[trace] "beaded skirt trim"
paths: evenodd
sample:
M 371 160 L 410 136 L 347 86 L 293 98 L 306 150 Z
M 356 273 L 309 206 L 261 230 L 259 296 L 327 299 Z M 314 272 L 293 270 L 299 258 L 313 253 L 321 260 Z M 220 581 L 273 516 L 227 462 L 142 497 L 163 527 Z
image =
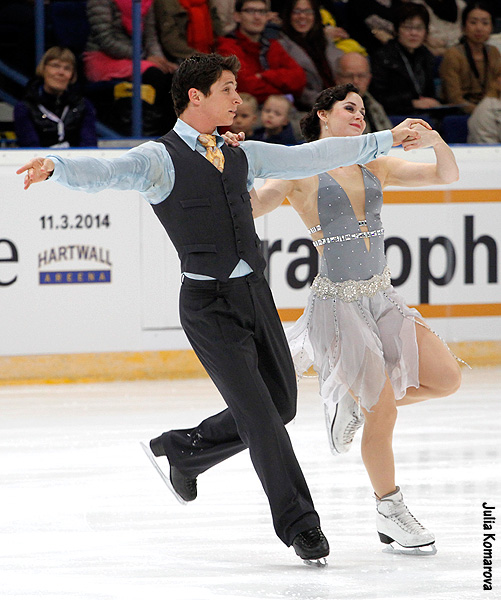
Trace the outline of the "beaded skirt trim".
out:
M 338 242 L 344 242 L 356 239 L 361 239 L 375 237 L 380 236 L 384 236 L 384 228 L 381 229 L 363 232 L 360 232 L 333 236 L 319 239 L 312 242 L 315 247 L 322 246 L 329 243 Z
M 362 296 L 373 297 L 380 291 L 384 290 L 391 286 L 391 275 L 389 267 L 385 266 L 382 273 L 375 275 L 369 279 L 357 281 L 353 280 L 349 280 L 342 282 L 333 282 L 329 279 L 320 275 L 316 276 L 312 284 L 311 289 L 314 294 L 321 299 L 338 298 L 346 302 L 353 302 Z

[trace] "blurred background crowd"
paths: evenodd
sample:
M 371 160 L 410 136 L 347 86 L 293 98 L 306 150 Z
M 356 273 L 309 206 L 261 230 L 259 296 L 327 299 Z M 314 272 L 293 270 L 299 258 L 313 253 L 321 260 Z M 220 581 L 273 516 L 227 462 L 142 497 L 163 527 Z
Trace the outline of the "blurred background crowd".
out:
M 141 74 L 142 137 L 154 138 L 163 134 L 176 122 L 170 92 L 171 79 L 180 62 L 196 53 L 236 54 L 242 64 L 237 83 L 242 99 L 232 130 L 245 132 L 248 139 L 291 145 L 303 142 L 299 123 L 304 112 L 311 109 L 321 89 L 349 81 L 358 87 L 365 104 L 367 132 L 389 128 L 407 116 L 419 116 L 429 121 L 449 143 L 501 144 L 501 1 L 492 0 L 473 1 L 455 0 L 141 0 L 142 43 Z M 85 147 L 115 145 L 131 137 L 133 56 L 132 0 L 45 0 L 45 52 L 36 65 L 35 43 L 36 13 L 33 0 L 2 0 L 0 7 L 0 145 L 6 147 Z

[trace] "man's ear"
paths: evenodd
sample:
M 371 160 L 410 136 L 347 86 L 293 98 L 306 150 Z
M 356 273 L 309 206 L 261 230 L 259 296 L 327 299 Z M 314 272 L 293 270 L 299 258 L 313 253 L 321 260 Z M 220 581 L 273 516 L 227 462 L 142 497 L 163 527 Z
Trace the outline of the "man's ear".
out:
M 188 95 L 190 102 L 197 106 L 199 105 L 202 97 L 202 93 L 198 89 L 194 88 L 190 88 L 188 92 Z

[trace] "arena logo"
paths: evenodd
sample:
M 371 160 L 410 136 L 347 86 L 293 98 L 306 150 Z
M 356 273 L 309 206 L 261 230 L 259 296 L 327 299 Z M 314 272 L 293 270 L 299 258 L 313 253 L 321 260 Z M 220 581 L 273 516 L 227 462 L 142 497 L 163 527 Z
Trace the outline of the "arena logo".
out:
M 19 260 L 18 250 L 13 241 L 5 238 L 0 238 L 0 287 L 6 287 L 14 284 L 17 280 L 17 274 L 13 274 L 13 269 L 10 265 L 4 268 L 4 264 L 8 265 L 17 264 Z
M 426 304 L 430 302 L 430 285 L 445 286 L 451 282 L 457 271 L 456 249 L 458 241 L 454 239 L 456 246 L 447 236 L 419 237 L 419 255 L 417 261 L 419 272 L 419 304 Z M 487 283 L 492 284 L 498 283 L 498 251 L 496 239 L 488 235 L 475 233 L 474 215 L 464 215 L 463 240 L 462 239 L 464 256 L 463 279 L 465 284 L 475 284 L 475 254 L 483 247 L 487 262 Z M 300 289 L 311 284 L 318 271 L 318 254 L 310 239 L 300 238 L 292 241 L 287 249 L 287 253 L 297 253 L 300 248 L 305 247 L 307 255 L 289 262 L 286 271 L 286 282 L 293 289 Z M 393 236 L 385 239 L 385 250 L 393 252 L 396 248 L 401 254 L 401 273 L 392 273 L 392 282 L 395 287 L 403 285 L 410 277 L 414 261 L 409 243 L 399 237 Z M 276 240 L 271 243 L 263 239 L 263 251 L 268 263 L 268 279 L 270 275 L 273 263 L 272 254 L 282 252 L 283 240 Z M 432 267 L 432 257 L 432 256 L 441 251 L 444 265 L 441 273 L 437 273 Z M 301 279 L 298 274 L 299 268 L 304 275 Z
M 76 244 L 54 247 L 43 251 L 38 254 L 39 285 L 66 284 L 99 283 L 111 283 L 111 269 L 107 267 L 111 267 L 110 250 L 90 245 Z M 107 266 L 105 267 L 90 269 L 71 269 L 45 270 L 45 267 L 59 263 L 70 262 L 75 261 L 93 262 Z

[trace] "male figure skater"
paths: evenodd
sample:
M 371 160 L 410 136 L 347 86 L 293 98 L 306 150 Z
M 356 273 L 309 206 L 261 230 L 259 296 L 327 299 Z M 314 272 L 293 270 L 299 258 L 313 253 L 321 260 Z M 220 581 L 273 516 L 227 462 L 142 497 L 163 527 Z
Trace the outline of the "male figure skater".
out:
M 33 159 L 17 172 L 26 172 L 25 188 L 50 178 L 69 188 L 96 192 L 107 188 L 139 190 L 150 203 L 179 253 L 183 278 L 180 299 L 181 324 L 193 348 L 229 407 L 193 428 L 167 432 L 149 442 L 153 454 L 169 465 L 169 483 L 179 500 L 195 500 L 197 475 L 247 447 L 269 501 L 275 530 L 279 538 L 305 561 L 325 560 L 329 547 L 284 424 L 293 419 L 296 409 L 296 379 L 286 339 L 263 271 L 265 264 L 254 227 L 249 193 L 255 177 L 296 178 L 317 174 L 339 166 L 374 160 L 379 154 L 388 152 L 391 146 L 420 137 L 418 133 L 408 127 L 409 121 L 389 131 L 350 138 L 331 138 L 290 148 L 283 146 L 249 141 L 236 148 L 225 146 L 216 128 L 231 125 L 241 100 L 236 90 L 238 58 L 213 55 L 197 55 L 183 62 L 173 77 L 172 94 L 178 119 L 175 128 L 157 141 L 149 141 L 113 160 L 84 157 L 65 159 L 55 156 Z

